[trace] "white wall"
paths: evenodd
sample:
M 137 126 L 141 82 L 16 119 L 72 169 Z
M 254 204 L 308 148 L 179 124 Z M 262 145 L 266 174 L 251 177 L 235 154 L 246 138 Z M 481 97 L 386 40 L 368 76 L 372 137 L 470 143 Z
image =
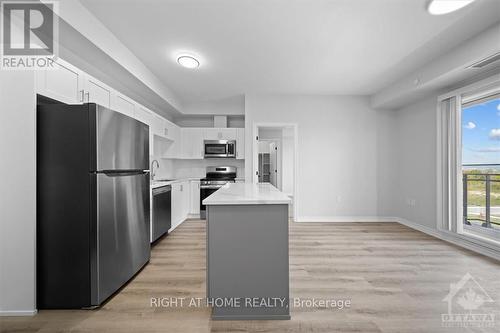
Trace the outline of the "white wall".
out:
M 398 189 L 395 185 L 397 181 L 398 157 L 396 154 L 396 121 L 397 113 L 394 111 L 378 111 L 377 124 L 377 162 L 376 166 L 377 170 L 378 206 L 378 213 L 380 217 L 394 217 L 395 211 L 393 206 L 396 198 L 398 197 Z
M 245 106 L 244 99 L 244 95 L 239 95 L 228 98 L 216 100 L 211 100 L 193 103 L 185 103 L 183 110 L 182 110 L 184 114 L 189 115 L 202 115 L 206 114 L 211 115 L 243 115 L 245 111 L 244 106 Z
M 437 95 L 433 95 L 413 104 L 396 111 L 393 123 L 392 153 L 396 158 L 397 163 L 388 160 L 384 167 L 391 168 L 396 167 L 394 180 L 391 187 L 391 191 L 396 194 L 385 203 L 391 205 L 383 208 L 387 213 L 430 228 L 436 229 L 436 211 L 437 207 L 436 186 L 437 179 L 436 162 L 436 144 L 437 140 L 436 131 L 436 121 Z M 414 200 L 414 207 L 409 203 Z
M 245 99 L 246 143 L 245 165 L 246 177 L 251 180 L 252 172 L 253 127 L 254 123 L 296 123 L 298 127 L 298 181 L 297 185 L 298 215 L 299 220 L 319 220 L 350 219 L 359 220 L 376 218 L 378 214 L 377 185 L 377 126 L 378 112 L 370 109 L 368 97 L 273 95 L 247 95 Z
M 34 77 L 33 72 L 25 71 L 1 71 L 0 76 L 0 154 L 1 158 L 0 172 L 3 176 L 0 188 L 0 315 L 14 315 L 31 314 L 35 312 L 35 243 L 36 221 L 36 148 L 35 144 L 36 124 L 35 114 L 36 102 L 34 91 Z
M 293 128 L 283 128 L 282 145 L 282 191 L 289 195 L 293 195 L 294 169 L 294 143 Z

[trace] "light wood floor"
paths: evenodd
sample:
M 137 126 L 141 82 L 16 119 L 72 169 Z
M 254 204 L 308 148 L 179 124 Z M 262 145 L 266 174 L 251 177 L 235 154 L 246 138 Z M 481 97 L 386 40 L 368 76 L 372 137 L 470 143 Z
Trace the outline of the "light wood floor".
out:
M 292 308 L 290 321 L 211 321 L 209 308 L 150 308 L 151 297 L 205 297 L 205 221 L 192 220 L 184 223 L 168 237 L 161 240 L 153 249 L 150 263 L 124 289 L 97 311 L 41 311 L 35 317 L 0 318 L 0 332 L 251 332 L 500 332 L 500 266 L 498 262 L 451 245 L 395 223 L 292 223 L 290 229 L 290 251 L 291 297 L 327 299 L 336 298 L 352 299 L 351 309 L 338 310 L 315 308 Z M 496 329 L 453 329 L 441 327 L 441 314 L 447 311 L 446 303 L 441 301 L 448 293 L 450 283 L 455 283 L 469 271 L 496 302 L 483 306 L 483 310 L 496 313 Z

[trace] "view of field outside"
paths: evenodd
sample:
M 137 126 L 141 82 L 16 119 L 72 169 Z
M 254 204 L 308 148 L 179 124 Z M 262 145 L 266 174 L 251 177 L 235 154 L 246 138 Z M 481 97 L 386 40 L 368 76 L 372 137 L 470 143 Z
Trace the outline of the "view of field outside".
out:
M 471 105 L 462 109 L 462 150 L 464 193 L 468 193 L 464 198 L 464 205 L 466 205 L 467 216 L 464 222 L 468 225 L 475 225 L 499 231 L 496 237 L 500 237 L 500 98 L 496 97 L 480 104 Z

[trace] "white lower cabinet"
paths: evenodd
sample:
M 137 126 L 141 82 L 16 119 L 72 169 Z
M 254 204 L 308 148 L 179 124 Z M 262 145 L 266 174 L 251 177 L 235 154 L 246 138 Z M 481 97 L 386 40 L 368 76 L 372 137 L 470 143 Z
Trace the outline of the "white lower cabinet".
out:
M 184 181 L 178 182 L 172 184 L 171 209 L 171 230 L 175 229 L 178 226 L 188 217 L 190 205 L 190 185 L 188 180 Z
M 200 180 L 191 180 L 190 183 L 190 215 L 194 215 L 195 216 L 200 214 Z
M 182 196 L 183 200 L 182 205 L 182 219 L 183 221 L 188 218 L 190 210 L 190 201 L 191 197 L 190 192 L 190 182 L 191 181 L 187 180 L 181 183 L 183 186 L 183 191 Z

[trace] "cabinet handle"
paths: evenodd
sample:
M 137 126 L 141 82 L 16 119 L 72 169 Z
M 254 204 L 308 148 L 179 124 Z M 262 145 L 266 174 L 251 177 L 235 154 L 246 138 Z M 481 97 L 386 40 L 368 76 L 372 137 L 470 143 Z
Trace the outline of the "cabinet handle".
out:
M 83 104 L 84 100 L 84 90 L 80 90 L 79 93 L 80 91 L 80 102 L 82 102 Z
M 87 102 L 90 102 L 90 96 L 89 92 L 86 92 L 85 94 L 87 98 Z

